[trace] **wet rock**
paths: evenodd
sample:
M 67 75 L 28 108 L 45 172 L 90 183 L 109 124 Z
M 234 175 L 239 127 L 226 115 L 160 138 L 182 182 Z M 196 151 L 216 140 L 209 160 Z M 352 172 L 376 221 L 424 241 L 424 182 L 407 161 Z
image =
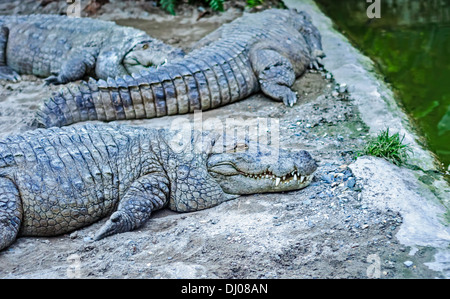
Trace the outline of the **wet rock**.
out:
M 348 89 L 347 84 L 343 83 L 344 84 L 340 84 L 338 90 L 340 93 L 344 93 L 347 92 Z
M 355 177 L 350 177 L 346 182 L 345 186 L 351 189 L 354 188 L 355 184 L 356 186 L 356 181 Z
M 349 178 L 353 175 L 351 171 L 347 169 L 343 172 L 344 176 L 344 180 L 347 180 Z
M 329 174 L 325 174 L 327 175 L 324 175 L 320 178 L 324 181 L 330 184 L 334 182 L 334 178 L 333 175 Z
M 339 96 L 339 92 L 335 91 L 334 90 L 331 94 L 333 97 L 337 99 Z

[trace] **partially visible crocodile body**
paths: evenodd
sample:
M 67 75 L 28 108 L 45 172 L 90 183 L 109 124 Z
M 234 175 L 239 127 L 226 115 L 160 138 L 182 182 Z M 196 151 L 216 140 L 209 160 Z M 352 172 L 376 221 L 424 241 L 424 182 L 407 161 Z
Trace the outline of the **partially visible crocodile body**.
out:
M 39 127 L 63 126 L 82 121 L 91 120 L 110 121 L 114 120 L 150 118 L 191 112 L 219 107 L 242 99 L 260 90 L 271 98 L 291 106 L 297 101 L 297 96 L 291 89 L 296 77 L 302 74 L 309 67 L 319 67 L 318 63 L 323 55 L 320 34 L 306 13 L 289 10 L 270 9 L 260 13 L 248 14 L 222 27 L 199 41 L 194 50 L 183 58 L 174 60 L 156 69 L 148 70 L 128 76 L 112 78 L 105 80 L 82 82 L 81 85 L 66 89 L 46 100 L 38 112 L 34 124 Z
M 100 79 L 130 74 L 151 66 L 158 66 L 169 60 L 184 56 L 184 52 L 149 36 L 143 31 L 129 27 L 119 26 L 113 22 L 97 20 L 88 18 L 78 18 L 56 15 L 32 15 L 28 16 L 0 16 L 0 79 L 18 80 L 19 74 L 31 74 L 41 77 L 47 77 L 47 83 L 62 84 L 80 79 L 88 75 Z
M 176 132 L 118 125 L 98 124 L 85 124 L 62 128 L 39 129 L 6 138 L 0 141 L 0 250 L 12 244 L 18 236 L 51 236 L 66 233 L 93 223 L 107 215 L 111 215 L 95 236 L 96 240 L 117 233 L 130 231 L 141 226 L 155 210 L 168 206 L 172 211 L 187 212 L 209 208 L 244 194 L 297 190 L 310 184 L 317 165 L 307 151 L 290 151 L 279 149 L 276 156 L 268 151 L 240 151 L 223 152 L 214 150 L 215 135 L 196 132 L 180 139 Z M 182 147 L 179 140 L 185 140 Z

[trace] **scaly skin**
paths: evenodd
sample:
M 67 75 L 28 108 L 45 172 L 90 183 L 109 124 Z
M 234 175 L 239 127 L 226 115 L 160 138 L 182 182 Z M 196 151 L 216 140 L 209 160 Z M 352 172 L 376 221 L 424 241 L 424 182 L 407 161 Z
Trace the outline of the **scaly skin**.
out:
M 110 121 L 115 120 L 149 118 L 193 112 L 195 110 L 205 110 L 222 106 L 242 99 L 260 90 L 266 95 L 275 100 L 282 101 L 291 107 L 297 100 L 296 94 L 290 89 L 296 77 L 302 74 L 309 67 L 318 67 L 318 62 L 323 55 L 319 31 L 312 25 L 310 18 L 304 12 L 272 9 L 259 13 L 247 15 L 223 26 L 200 41 L 195 49 L 184 58 L 171 61 L 155 70 L 146 71 L 127 76 L 98 81 L 92 80 L 62 91 L 46 101 L 37 114 L 34 125 L 40 127 L 62 126 L 86 120 L 95 120 Z
M 308 185 L 317 166 L 309 154 L 303 150 L 295 152 L 279 150 L 279 154 L 271 160 L 267 158 L 267 153 L 255 152 L 241 152 L 227 153 L 213 152 L 214 135 L 202 133 L 189 134 L 186 145 L 180 148 L 173 132 L 125 126 L 100 124 L 96 125 L 87 124 L 63 128 L 40 129 L 9 137 L 0 141 L 0 250 L 6 248 L 19 236 L 51 236 L 66 233 L 90 224 L 110 214 L 109 219 L 95 236 L 97 240 L 112 234 L 129 231 L 139 227 L 148 219 L 153 211 L 167 206 L 174 211 L 187 212 L 208 208 L 237 197 L 241 194 L 295 190 Z
M 41 77 L 47 77 L 47 83 L 62 84 L 80 79 L 87 75 L 93 76 L 98 79 L 125 75 L 142 70 L 150 66 L 157 66 L 163 64 L 166 60 L 170 60 L 184 56 L 183 51 L 165 44 L 158 40 L 150 37 L 143 31 L 129 27 L 118 26 L 115 23 L 87 18 L 77 18 L 55 15 L 31 15 L 29 16 L 0 16 L 0 79 L 17 80 L 20 74 L 31 74 Z

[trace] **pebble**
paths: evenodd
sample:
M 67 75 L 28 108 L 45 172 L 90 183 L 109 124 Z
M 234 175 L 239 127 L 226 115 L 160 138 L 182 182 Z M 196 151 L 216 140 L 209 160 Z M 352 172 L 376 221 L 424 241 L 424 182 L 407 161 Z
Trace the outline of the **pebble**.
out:
M 352 176 L 352 172 L 349 170 L 345 170 L 344 173 L 344 179 L 347 179 Z
M 350 177 L 346 182 L 346 187 L 351 188 L 353 188 L 355 186 L 356 182 L 356 181 L 355 177 Z
M 308 200 L 303 201 L 302 203 L 305 205 L 309 205 L 313 202 L 312 201 L 308 199 Z
M 406 262 L 405 260 L 404 265 L 409 268 L 410 267 L 413 265 L 413 262 L 409 260 L 407 261 Z
M 286 204 L 286 210 L 290 211 L 294 210 L 296 206 L 292 204 L 288 204 L 287 206 Z
M 333 175 L 331 174 L 326 174 L 328 175 L 324 175 L 320 178 L 330 184 L 333 183 L 334 179 Z
M 342 93 L 346 92 L 347 90 L 347 84 L 343 83 L 344 84 L 340 84 L 339 88 L 339 92 Z

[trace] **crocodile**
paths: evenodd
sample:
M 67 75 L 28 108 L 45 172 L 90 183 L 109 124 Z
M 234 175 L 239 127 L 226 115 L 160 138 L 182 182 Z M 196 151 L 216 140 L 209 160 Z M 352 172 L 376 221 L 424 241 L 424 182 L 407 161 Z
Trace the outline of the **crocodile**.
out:
M 293 10 L 271 9 L 258 13 L 247 14 L 220 28 L 200 40 L 184 58 L 175 59 L 157 68 L 143 71 L 129 75 L 98 81 L 91 79 L 75 86 L 64 88 L 44 101 L 32 122 L 35 127 L 59 127 L 83 121 L 92 120 L 110 121 L 115 120 L 151 118 L 192 112 L 196 110 L 207 110 L 243 99 L 254 93 L 261 91 L 269 97 L 290 106 L 296 104 L 297 96 L 291 88 L 296 78 L 305 72 L 308 67 L 320 68 L 321 58 L 325 56 L 322 50 L 320 33 L 306 13 Z
M 60 128 L 38 129 L 7 137 L 0 141 L 0 250 L 12 244 L 18 236 L 52 236 L 66 233 L 91 224 L 109 215 L 108 219 L 95 235 L 95 241 L 114 234 L 133 230 L 143 225 L 154 211 L 165 207 L 178 212 L 191 212 L 212 207 L 245 194 L 286 191 L 301 189 L 309 184 L 317 167 L 316 162 L 307 151 L 278 149 L 276 156 L 270 152 L 270 147 L 262 145 L 253 151 L 248 148 L 222 151 L 219 142 L 214 146 L 219 135 L 206 131 L 188 131 L 189 134 L 163 129 L 154 129 L 116 124 L 93 124 L 89 123 Z
M 89 76 L 101 79 L 129 74 L 153 66 L 158 66 L 169 60 L 184 56 L 184 52 L 180 49 L 165 44 L 161 41 L 151 37 L 143 31 L 130 27 L 120 26 L 112 22 L 86 18 L 78 18 L 59 15 L 30 15 L 28 16 L 0 16 L 0 79 L 4 79 L 16 81 L 20 78 L 18 73 L 23 74 L 31 74 L 41 77 L 47 77 L 45 80 L 47 84 L 63 84 Z

